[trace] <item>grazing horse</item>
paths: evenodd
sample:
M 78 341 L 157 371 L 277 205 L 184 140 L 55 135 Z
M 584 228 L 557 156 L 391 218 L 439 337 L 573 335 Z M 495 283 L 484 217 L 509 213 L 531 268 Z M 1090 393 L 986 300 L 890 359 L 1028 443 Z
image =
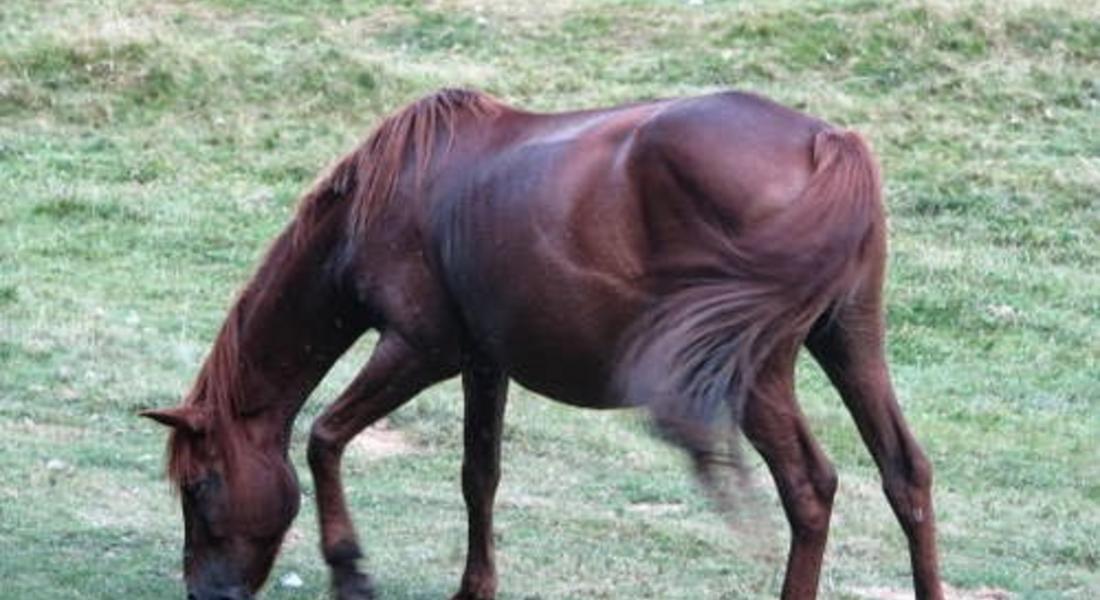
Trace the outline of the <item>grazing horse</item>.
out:
M 588 408 L 645 407 L 666 437 L 688 450 L 702 470 L 720 433 L 736 426 L 765 460 L 777 486 L 792 533 L 782 597 L 813 598 L 816 592 L 838 476 L 811 433 L 794 396 L 794 366 L 798 350 L 805 344 L 840 392 L 881 472 L 885 493 L 908 539 L 917 597 L 940 598 L 929 465 L 905 423 L 890 383 L 884 352 L 883 297 L 886 227 L 877 166 L 861 137 L 754 95 L 734 92 L 559 114 L 540 114 L 514 109 L 476 91 L 444 90 L 420 99 L 387 118 L 364 143 L 338 161 L 309 191 L 232 308 L 184 404 L 143 414 L 170 427 L 168 471 L 180 491 L 185 525 L 184 573 L 190 599 L 248 598 L 262 585 L 299 506 L 299 486 L 287 454 L 292 422 L 312 389 L 347 348 L 369 328 L 381 334 L 369 360 L 348 387 L 312 426 L 307 455 L 316 489 L 323 557 L 330 566 L 334 596 L 343 600 L 374 597 L 370 578 L 356 567 L 362 553 L 342 489 L 340 459 L 352 437 L 436 382 L 461 374 L 465 397 L 462 489 L 468 513 L 468 555 L 457 599 L 490 599 L 497 593 L 491 509 L 499 478 L 501 430 L 509 379 L 557 401 Z

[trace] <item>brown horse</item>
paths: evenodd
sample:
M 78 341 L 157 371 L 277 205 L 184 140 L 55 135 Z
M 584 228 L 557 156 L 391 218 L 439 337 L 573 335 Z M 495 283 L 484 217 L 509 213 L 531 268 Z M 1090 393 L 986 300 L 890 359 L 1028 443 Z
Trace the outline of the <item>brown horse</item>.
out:
M 310 392 L 342 353 L 369 328 L 381 332 L 372 357 L 339 399 L 313 424 L 308 451 L 320 518 L 321 544 L 338 599 L 372 598 L 370 579 L 355 566 L 362 555 L 341 486 L 340 460 L 347 443 L 360 431 L 435 383 L 461 373 L 465 394 L 465 449 L 461 482 L 469 517 L 468 556 L 457 599 L 493 599 L 497 588 L 492 531 L 492 504 L 499 477 L 501 429 L 508 379 L 554 399 L 586 408 L 647 407 L 660 431 L 690 451 L 703 471 L 716 437 L 736 425 L 764 458 L 776 482 L 792 530 L 783 596 L 810 599 L 816 592 L 837 476 L 808 429 L 794 396 L 793 364 L 805 344 L 838 388 L 881 472 L 885 491 L 908 539 L 917 597 L 940 598 L 928 463 L 905 424 L 891 386 L 885 362 L 882 297 L 887 233 L 877 168 L 861 137 L 751 94 L 727 93 L 560 114 L 518 111 L 476 91 L 444 90 L 419 100 L 387 118 L 365 143 L 343 158 L 313 187 L 232 308 L 191 393 L 180 407 L 143 413 L 171 427 L 168 472 L 181 491 L 185 528 L 184 570 L 190 599 L 247 598 L 263 584 L 299 504 L 299 487 L 287 455 L 291 423 Z

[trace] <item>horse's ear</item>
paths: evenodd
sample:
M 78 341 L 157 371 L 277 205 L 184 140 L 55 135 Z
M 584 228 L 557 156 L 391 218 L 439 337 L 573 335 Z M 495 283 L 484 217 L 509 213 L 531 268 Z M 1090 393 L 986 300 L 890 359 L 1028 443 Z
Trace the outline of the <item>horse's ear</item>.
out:
M 164 409 L 152 409 L 139 412 L 140 416 L 148 418 L 167 426 L 197 434 L 202 432 L 204 428 L 203 421 L 198 411 L 188 405 Z

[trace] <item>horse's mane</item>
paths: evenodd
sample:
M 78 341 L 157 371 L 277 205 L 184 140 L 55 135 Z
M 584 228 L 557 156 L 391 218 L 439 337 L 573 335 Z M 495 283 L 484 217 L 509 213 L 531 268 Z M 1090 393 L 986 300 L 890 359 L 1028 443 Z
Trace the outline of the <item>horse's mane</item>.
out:
M 208 428 L 202 435 L 216 436 L 217 444 L 233 453 L 237 445 L 237 439 L 225 425 L 239 413 L 239 405 L 244 397 L 242 378 L 244 364 L 240 357 L 240 343 L 239 336 L 243 297 L 249 293 L 247 287 L 232 309 L 218 334 L 210 353 L 207 357 L 194 384 L 184 400 L 184 405 L 199 411 Z M 177 486 L 181 486 L 195 479 L 202 456 L 197 456 L 194 442 L 195 433 L 173 428 L 168 441 L 167 473 L 169 480 Z
M 350 223 L 353 234 L 362 231 L 394 198 L 400 177 L 411 175 L 415 185 L 421 185 L 428 172 L 441 132 L 446 134 L 446 152 L 453 140 L 457 118 L 466 114 L 478 118 L 492 116 L 500 112 L 504 105 L 494 98 L 478 91 L 462 89 L 443 89 L 413 102 L 387 117 L 364 142 L 337 162 L 300 201 L 296 223 L 295 239 L 299 241 L 308 235 L 312 226 L 326 209 L 331 199 L 344 198 L 352 202 Z M 413 171 L 405 172 L 410 165 Z
M 272 276 L 312 237 L 325 214 L 339 202 L 350 202 L 348 209 L 349 235 L 359 235 L 394 198 L 401 178 L 411 176 L 416 186 L 423 183 L 440 140 L 440 134 L 445 134 L 446 152 L 453 140 L 457 119 L 465 115 L 482 118 L 497 114 L 504 104 L 481 92 L 459 89 L 443 89 L 413 102 L 384 119 L 368 138 L 330 167 L 300 200 L 293 221 L 272 245 L 257 271 L 234 303 L 194 384 L 184 400 L 184 406 L 198 411 L 207 425 L 203 434 L 211 438 L 227 454 L 234 452 L 241 443 L 232 423 L 239 415 L 254 412 L 256 407 L 249 404 L 242 382 L 249 363 L 241 354 L 242 324 L 264 294 L 268 293 Z M 168 477 L 177 487 L 195 479 L 203 457 L 197 456 L 193 433 L 176 429 L 171 433 L 168 444 Z

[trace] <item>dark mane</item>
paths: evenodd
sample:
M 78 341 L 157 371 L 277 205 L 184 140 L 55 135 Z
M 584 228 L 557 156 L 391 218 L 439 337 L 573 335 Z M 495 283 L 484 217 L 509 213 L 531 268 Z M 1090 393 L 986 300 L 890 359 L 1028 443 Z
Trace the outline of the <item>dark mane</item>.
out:
M 481 92 L 459 89 L 444 89 L 419 99 L 385 118 L 367 139 L 327 170 L 301 199 L 292 223 L 269 249 L 258 270 L 237 298 L 208 355 L 193 386 L 184 400 L 184 405 L 198 408 L 207 424 L 206 435 L 226 453 L 233 453 L 240 443 L 231 424 L 239 415 L 254 410 L 248 403 L 242 382 L 248 364 L 240 349 L 241 325 L 259 298 L 268 291 L 270 279 L 278 265 L 284 264 L 311 238 L 324 214 L 338 202 L 351 202 L 349 213 L 349 233 L 359 234 L 393 198 L 399 181 L 411 164 L 415 184 L 420 185 L 427 173 L 441 134 L 445 134 L 447 146 L 451 143 L 458 117 L 468 115 L 481 118 L 497 114 L 504 104 Z M 194 433 L 174 430 L 168 439 L 168 477 L 177 487 L 193 480 L 202 457 L 195 457 Z
M 504 105 L 494 98 L 478 91 L 461 89 L 444 89 L 419 99 L 385 118 L 367 139 L 337 162 L 301 200 L 295 222 L 295 240 L 299 242 L 308 236 L 313 226 L 334 200 L 343 199 L 352 202 L 350 223 L 352 234 L 362 231 L 392 201 L 399 180 L 410 164 L 415 185 L 421 185 L 428 171 L 441 133 L 445 133 L 448 149 L 453 138 L 458 117 L 465 115 L 481 118 L 497 115 Z
M 245 363 L 241 360 L 239 335 L 244 301 L 254 284 L 250 283 L 238 298 L 219 332 L 211 351 L 204 362 L 196 381 L 184 400 L 184 405 L 198 407 L 209 429 L 204 435 L 212 436 L 228 452 L 232 452 L 236 445 L 234 436 L 228 433 L 230 429 L 224 425 L 239 414 L 239 404 L 243 400 L 242 377 Z M 176 486 L 181 486 L 195 479 L 199 457 L 194 456 L 194 433 L 176 429 L 170 435 L 168 443 L 168 477 Z

